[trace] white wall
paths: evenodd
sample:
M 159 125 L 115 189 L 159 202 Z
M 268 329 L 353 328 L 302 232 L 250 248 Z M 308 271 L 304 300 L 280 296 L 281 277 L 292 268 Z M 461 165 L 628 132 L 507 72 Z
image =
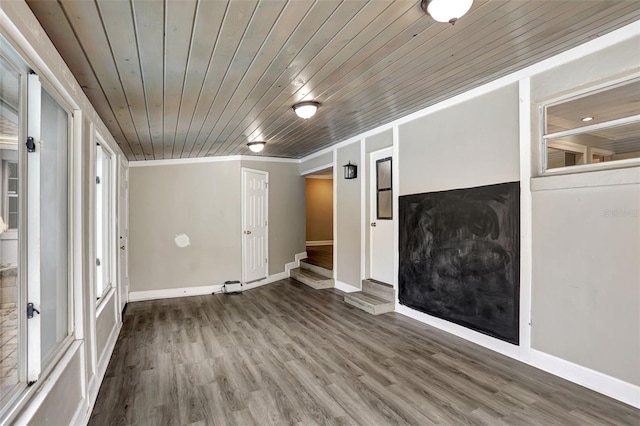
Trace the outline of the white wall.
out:
M 533 248 L 531 348 L 536 351 L 600 373 L 635 387 L 637 404 L 640 399 L 640 307 L 640 177 L 640 167 L 556 176 L 537 177 L 537 156 L 534 155 L 532 187 Z M 531 105 L 534 112 L 543 104 L 574 93 L 640 75 L 640 36 L 635 36 L 540 73 L 531 78 Z M 537 114 L 532 114 L 531 133 L 537 138 L 540 125 Z
M 298 162 L 285 160 L 265 161 L 236 157 L 193 162 L 188 160 L 131 162 L 129 182 L 130 254 L 129 268 L 131 300 L 136 300 L 210 293 L 219 290 L 226 280 L 241 280 L 242 255 L 241 250 L 242 230 L 241 168 L 246 167 L 269 172 L 269 281 L 285 277 L 285 264 L 295 261 L 295 255 L 305 251 L 305 215 L 304 178 L 300 176 Z M 173 239 L 182 233 L 190 238 L 189 247 L 179 247 Z
M 333 169 L 338 173 L 335 180 L 337 213 L 335 217 L 336 235 L 334 249 L 335 253 L 334 275 L 339 282 L 353 287 L 360 288 L 363 277 L 361 276 L 362 248 L 361 239 L 362 227 L 361 206 L 363 170 L 361 158 L 361 140 L 339 148 L 336 153 L 336 164 Z M 344 172 L 343 165 L 350 163 L 358 165 L 357 179 L 344 179 Z
M 399 126 L 399 152 L 398 165 L 400 185 L 398 195 L 416 194 L 461 188 L 465 188 L 519 180 L 519 155 L 518 90 L 517 84 L 511 84 Z
M 635 184 L 614 184 L 613 172 L 595 172 L 609 176 L 604 180 L 609 183 L 586 187 L 558 187 L 533 191 L 533 245 L 532 348 L 606 374 L 634 385 L 640 385 L 640 268 L 638 264 L 640 257 L 640 169 L 635 169 Z

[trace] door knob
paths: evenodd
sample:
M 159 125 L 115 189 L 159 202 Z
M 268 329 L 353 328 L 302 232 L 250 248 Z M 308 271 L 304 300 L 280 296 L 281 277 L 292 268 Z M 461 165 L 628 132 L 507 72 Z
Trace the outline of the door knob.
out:
M 376 222 L 373 222 L 369 225 L 372 227 L 376 227 Z
M 120 246 L 120 248 L 121 250 L 125 250 L 125 246 L 123 245 L 124 246 Z
M 252 233 L 251 232 L 251 231 L 248 230 L 244 232 L 247 234 L 247 235 Z

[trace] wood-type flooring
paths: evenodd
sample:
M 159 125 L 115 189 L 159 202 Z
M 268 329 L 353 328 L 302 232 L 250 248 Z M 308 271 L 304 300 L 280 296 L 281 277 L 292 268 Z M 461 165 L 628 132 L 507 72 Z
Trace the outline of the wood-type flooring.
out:
M 640 411 L 594 392 L 395 313 L 373 316 L 343 303 L 343 293 L 335 289 L 317 290 L 287 279 L 235 295 L 211 295 L 130 303 L 89 423 L 93 425 L 132 424 L 165 425 L 207 424 L 216 425 L 499 425 L 640 425 Z

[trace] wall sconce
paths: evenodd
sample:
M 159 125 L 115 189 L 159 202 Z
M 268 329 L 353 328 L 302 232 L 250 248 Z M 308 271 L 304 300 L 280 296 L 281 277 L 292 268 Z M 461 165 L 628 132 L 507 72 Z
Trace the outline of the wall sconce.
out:
M 351 165 L 350 160 L 348 164 L 343 166 L 344 168 L 344 179 L 353 179 L 357 178 L 357 165 L 352 164 Z

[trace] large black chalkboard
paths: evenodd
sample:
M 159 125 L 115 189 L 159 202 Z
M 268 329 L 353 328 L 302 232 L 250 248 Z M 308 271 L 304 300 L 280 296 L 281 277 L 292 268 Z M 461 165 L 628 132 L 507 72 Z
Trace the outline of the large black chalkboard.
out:
M 401 304 L 515 344 L 519 343 L 519 291 L 520 201 L 519 181 L 494 185 L 430 193 L 401 196 L 399 206 L 399 300 Z

